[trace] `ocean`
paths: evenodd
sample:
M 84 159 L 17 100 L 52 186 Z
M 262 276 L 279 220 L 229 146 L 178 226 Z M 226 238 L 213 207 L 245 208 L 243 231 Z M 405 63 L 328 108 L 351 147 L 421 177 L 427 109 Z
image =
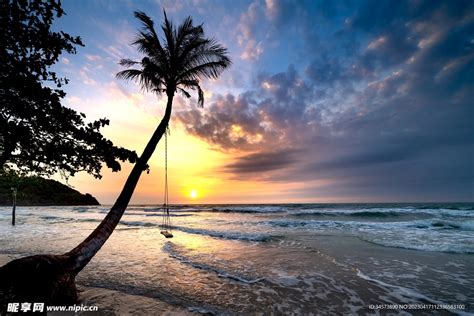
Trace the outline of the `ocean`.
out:
M 108 242 L 77 278 L 86 303 L 98 305 L 100 311 L 120 314 L 124 312 L 137 313 L 200 314 L 236 315 L 263 314 L 310 314 L 418 313 L 459 314 L 474 313 L 474 204 L 309 204 L 267 205 L 174 205 L 170 211 L 174 238 L 166 239 L 160 233 L 162 210 L 159 206 L 130 206 Z M 10 226 L 11 207 L 0 207 L 0 253 L 4 262 L 23 256 L 41 253 L 63 253 L 73 248 L 93 230 L 108 211 L 108 206 L 78 207 L 56 207 L 17 207 L 17 226 Z M 392 304 L 402 305 L 395 310 L 385 309 Z M 406 309 L 428 307 L 425 311 Z

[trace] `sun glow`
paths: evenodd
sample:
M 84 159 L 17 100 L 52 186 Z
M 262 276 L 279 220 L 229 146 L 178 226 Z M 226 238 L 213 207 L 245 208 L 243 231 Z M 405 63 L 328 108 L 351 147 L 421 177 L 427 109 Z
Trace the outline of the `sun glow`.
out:
M 193 189 L 192 189 L 189 194 L 190 198 L 195 199 L 198 197 L 198 193 L 197 190 Z

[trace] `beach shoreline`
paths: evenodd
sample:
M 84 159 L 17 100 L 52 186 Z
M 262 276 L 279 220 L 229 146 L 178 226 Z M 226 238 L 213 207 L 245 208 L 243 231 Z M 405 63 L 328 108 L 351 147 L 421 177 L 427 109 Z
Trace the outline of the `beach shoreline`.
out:
M 366 204 L 340 205 L 274 205 L 181 206 L 173 208 L 171 217 L 175 238 L 165 239 L 160 235 L 161 211 L 160 206 L 133 206 L 129 208 L 108 242 L 76 278 L 82 304 L 96 304 L 104 314 L 132 313 L 136 310 L 143 314 L 153 313 L 157 310 L 166 314 L 212 313 L 217 314 L 300 313 L 371 313 L 370 306 L 380 304 L 465 304 L 465 312 L 472 312 L 472 296 L 469 291 L 474 285 L 474 263 L 471 222 L 474 217 L 473 205 L 431 205 L 411 206 Z M 109 210 L 106 206 L 91 207 L 19 207 L 18 212 L 18 226 L 10 226 L 8 208 L 0 208 L 0 248 L 4 254 L 0 256 L 0 264 L 23 256 L 53 252 L 58 254 L 67 252 L 92 231 Z M 463 311 L 448 310 L 454 313 Z
M 73 312 L 57 312 L 47 313 L 51 315 L 118 315 L 131 314 L 144 315 L 151 311 L 153 311 L 160 315 L 198 315 L 199 313 L 194 312 L 187 308 L 174 305 L 159 299 L 140 295 L 135 295 L 117 290 L 95 287 L 86 286 L 79 283 L 77 285 L 79 300 L 76 305 L 80 305 L 88 307 L 97 307 L 97 312 L 80 311 L 75 313 Z M 0 267 L 13 260 L 23 256 L 8 254 L 0 254 Z

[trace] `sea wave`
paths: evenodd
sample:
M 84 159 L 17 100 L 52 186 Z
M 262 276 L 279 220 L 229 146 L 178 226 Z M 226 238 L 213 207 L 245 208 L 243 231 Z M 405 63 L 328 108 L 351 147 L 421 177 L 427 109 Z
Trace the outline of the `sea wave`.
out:
M 74 212 L 81 213 L 106 213 L 110 210 L 108 207 L 100 206 L 75 206 L 70 209 L 70 210 Z
M 314 229 L 323 228 L 350 228 L 354 229 L 371 228 L 378 229 L 401 228 L 439 230 L 474 231 L 474 220 L 454 221 L 433 219 L 400 221 L 392 222 L 377 221 L 373 222 L 346 221 L 336 220 L 296 220 L 280 219 L 278 220 L 273 220 L 262 222 L 263 224 L 278 227 L 288 227 L 292 228 L 305 227 Z
M 264 222 L 267 225 L 283 229 L 288 232 L 304 231 L 313 234 L 340 234 L 353 236 L 365 241 L 383 246 L 410 249 L 424 251 L 432 251 L 452 253 L 464 253 L 469 254 L 474 253 L 474 245 L 472 241 L 474 237 L 474 221 L 450 221 L 434 219 L 390 222 L 333 221 L 329 220 L 291 220 L 285 219 Z
M 89 218 L 80 218 L 82 219 L 77 219 L 77 221 L 84 222 L 101 222 L 101 219 Z
M 171 229 L 193 234 L 202 235 L 218 238 L 232 240 L 237 240 L 257 242 L 267 242 L 273 240 L 277 238 L 277 236 L 267 234 L 251 233 L 245 233 L 229 231 L 220 231 L 204 229 L 187 227 L 179 226 L 173 226 Z
M 280 205 L 281 206 L 267 205 L 200 205 L 192 206 L 170 205 L 170 212 L 189 213 L 211 212 L 214 213 L 247 213 L 251 214 L 260 213 L 282 213 L 287 211 L 287 207 Z M 139 211 L 156 213 L 164 211 L 162 207 L 145 207 L 143 208 L 133 208 L 134 211 Z
M 292 213 L 291 216 L 299 217 L 314 216 L 342 216 L 363 217 L 377 217 L 381 218 L 392 217 L 399 217 L 408 213 L 403 212 L 391 211 L 381 211 L 361 210 L 356 211 L 347 211 L 343 212 L 339 211 L 307 211 Z
M 392 238 L 393 239 L 385 239 L 365 237 L 360 236 L 360 239 L 366 242 L 377 245 L 387 247 L 404 249 L 420 251 L 432 252 L 436 252 L 458 254 L 465 254 L 469 255 L 474 254 L 474 249 L 468 245 L 460 245 L 456 244 L 456 240 L 433 243 L 424 242 L 420 241 L 416 242 L 412 242 L 408 240 Z
M 250 209 L 252 208 L 244 209 L 232 209 L 226 208 L 220 209 L 214 208 L 213 207 L 212 212 L 223 213 L 246 213 L 250 214 L 267 213 L 282 213 L 286 211 L 279 209 Z
M 140 227 L 158 227 L 159 225 L 158 223 L 154 223 L 139 221 L 120 221 L 120 223 L 119 224 L 127 226 L 135 227 L 139 226 Z
M 39 217 L 40 219 L 50 221 L 54 223 L 66 222 L 74 220 L 73 218 L 62 217 L 58 216 L 47 215 L 45 216 L 41 216 Z
M 428 220 L 424 221 L 417 221 L 411 226 L 421 229 L 447 230 L 471 231 L 474 231 L 474 220 L 461 221 L 435 220 Z
M 474 218 L 474 212 L 470 210 L 457 210 L 444 208 L 442 209 L 432 209 L 424 208 L 426 209 L 408 208 L 374 208 L 370 209 L 351 209 L 335 210 L 329 209 L 325 210 L 317 209 L 312 210 L 308 209 L 303 211 L 297 211 L 289 213 L 289 215 L 297 217 L 314 216 L 333 216 L 356 217 L 384 218 L 405 216 L 432 217 L 459 217 Z
M 206 271 L 206 272 L 215 273 L 218 277 L 247 284 L 251 284 L 259 282 L 266 279 L 262 277 L 257 277 L 251 276 L 244 272 L 242 273 L 236 272 L 234 271 L 230 272 L 223 268 L 212 265 L 204 262 L 200 262 L 200 258 L 193 258 L 192 256 L 188 256 L 183 253 L 183 251 L 178 250 L 176 246 L 171 243 L 166 243 L 162 248 L 171 258 L 175 259 L 184 264 L 192 266 L 194 268 Z

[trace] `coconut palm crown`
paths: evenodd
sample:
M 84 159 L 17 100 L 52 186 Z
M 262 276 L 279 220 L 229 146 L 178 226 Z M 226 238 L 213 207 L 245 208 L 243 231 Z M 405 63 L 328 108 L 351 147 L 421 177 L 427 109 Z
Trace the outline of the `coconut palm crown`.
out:
M 227 50 L 214 39 L 204 37 L 203 24 L 195 26 L 191 17 L 187 17 L 177 29 L 168 19 L 165 10 L 164 15 L 165 20 L 162 26 L 164 37 L 160 38 L 154 28 L 154 24 L 151 18 L 143 12 L 136 11 L 134 16 L 142 22 L 143 26 L 136 39 L 132 44 L 137 46 L 139 51 L 146 55 L 140 62 L 129 59 L 122 59 L 119 64 L 126 67 L 138 66 L 138 69 L 132 68 L 121 71 L 117 74 L 118 78 L 137 81 L 144 90 L 159 93 L 166 92 L 168 96 L 172 96 L 177 91 L 189 98 L 190 94 L 187 90 L 196 90 L 198 94 L 198 104 L 202 107 L 204 103 L 204 94 L 199 82 L 200 78 L 216 79 L 223 70 L 230 66 L 231 61 L 227 55 Z

